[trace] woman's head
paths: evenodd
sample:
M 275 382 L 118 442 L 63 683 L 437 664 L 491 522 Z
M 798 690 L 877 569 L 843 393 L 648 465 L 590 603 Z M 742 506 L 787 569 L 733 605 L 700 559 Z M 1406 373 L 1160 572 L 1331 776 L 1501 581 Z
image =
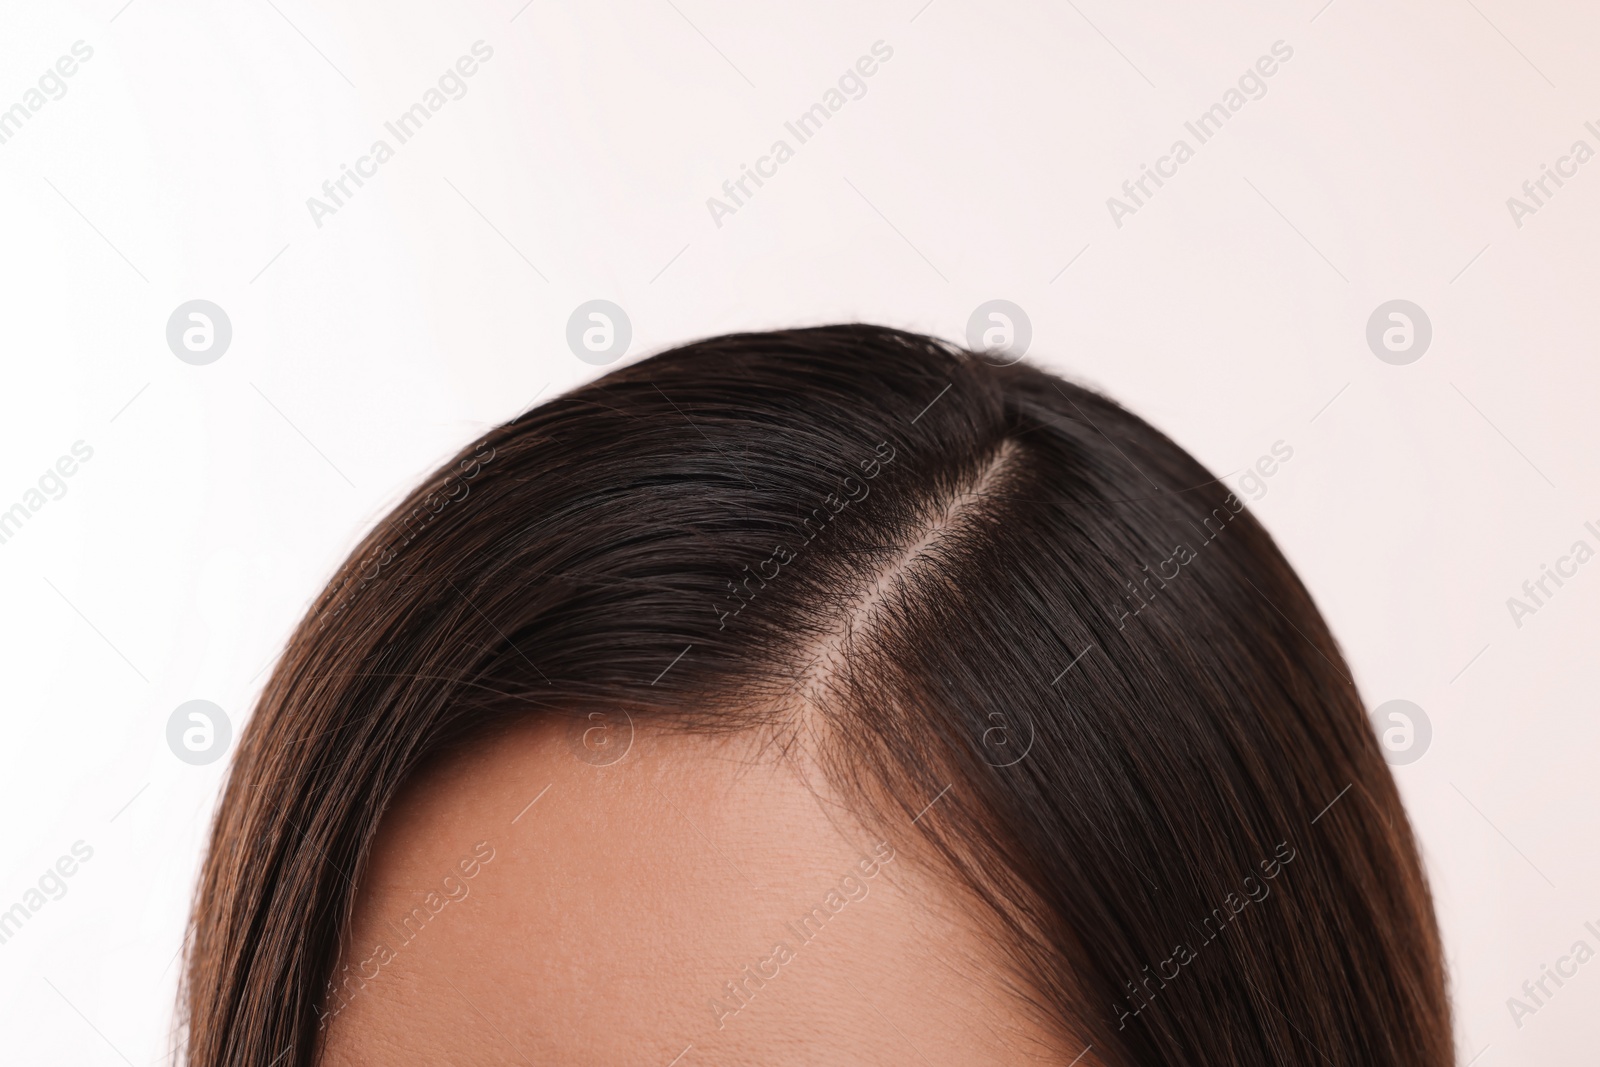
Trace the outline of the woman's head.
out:
M 1107 399 L 1027 365 L 998 366 L 924 336 L 860 325 L 719 337 L 656 355 L 538 407 L 490 433 L 437 472 L 368 536 L 296 631 L 244 733 L 213 833 L 192 931 L 186 993 L 192 1063 L 310 1063 L 319 1050 L 344 1063 L 394 1047 L 508 1062 L 622 1061 L 743 1062 L 1082 1062 L 1110 1064 L 1446 1064 L 1452 1055 L 1440 949 L 1417 849 L 1346 665 L 1307 592 L 1242 501 L 1169 439 Z

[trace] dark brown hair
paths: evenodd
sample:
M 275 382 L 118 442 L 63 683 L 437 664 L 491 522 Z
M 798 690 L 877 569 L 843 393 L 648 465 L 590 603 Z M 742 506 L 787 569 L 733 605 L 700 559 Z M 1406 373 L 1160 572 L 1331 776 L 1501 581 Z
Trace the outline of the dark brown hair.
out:
M 1093 1050 L 1085 1064 L 1447 1066 L 1453 1049 L 1439 938 L 1413 836 L 1342 656 L 1305 588 L 1244 504 L 1173 442 L 1108 399 L 1027 365 L 1001 366 L 928 337 L 867 325 L 714 337 L 648 358 L 522 414 L 460 453 L 370 534 L 297 629 L 243 733 L 216 819 L 193 917 L 183 1004 L 190 1064 L 305 1067 L 317 1058 L 319 1021 L 368 853 L 386 807 L 429 756 L 514 718 L 628 711 L 699 729 L 808 726 L 827 742 L 829 771 L 902 825 L 938 794 L 941 814 L 912 827 L 992 912 L 1031 1006 Z

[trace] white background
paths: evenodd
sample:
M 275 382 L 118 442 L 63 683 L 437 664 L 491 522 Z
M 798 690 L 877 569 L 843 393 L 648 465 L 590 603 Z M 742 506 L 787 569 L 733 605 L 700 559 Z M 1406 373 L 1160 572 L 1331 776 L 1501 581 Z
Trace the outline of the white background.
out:
M 634 324 L 629 358 L 721 331 L 865 319 L 962 338 L 972 309 L 993 297 L 1017 302 L 1033 321 L 1032 357 L 1118 397 L 1220 473 L 1237 472 L 1282 440 L 1294 450 L 1255 507 L 1312 589 L 1349 655 L 1368 706 L 1406 697 L 1432 719 L 1431 749 L 1395 772 L 1421 836 L 1449 951 L 1461 1062 L 1498 1065 L 1593 1062 L 1600 962 L 1589 962 L 1518 1028 L 1505 1002 L 1600 921 L 1595 642 L 1600 562 L 1590 562 L 1518 628 L 1505 602 L 1600 521 L 1594 322 L 1600 161 L 1591 161 L 1518 227 L 1505 202 L 1600 120 L 1600 17 L 1580 4 L 1458 0 L 1169 3 L 931 1 L 770 5 L 699 0 L 319 4 L 304 0 L 8 4 L 0 19 L 0 109 L 15 103 L 80 39 L 94 54 L 0 149 L 1 511 L 81 439 L 94 455 L 0 550 L 0 640 L 4 647 L 0 910 L 81 838 L 95 854 L 0 952 L 0 1061 L 148 1065 L 166 1051 L 183 923 L 222 763 L 190 767 L 167 749 L 166 721 L 178 703 L 204 697 L 241 724 L 283 639 L 357 537 L 425 471 L 496 422 L 599 373 L 566 348 L 566 318 L 586 299 L 615 300 Z M 1150 163 L 1279 39 L 1294 56 L 1139 212 L 1115 226 L 1105 201 Z M 305 204 L 481 38 L 494 57 L 320 229 Z M 716 226 L 705 201 L 758 156 L 879 39 L 894 55 L 742 208 Z M 1368 315 L 1393 297 L 1416 301 L 1433 321 L 1432 347 L 1406 367 L 1381 363 L 1364 341 Z M 217 302 L 232 319 L 232 347 L 208 367 L 179 362 L 164 340 L 171 311 L 194 297 Z

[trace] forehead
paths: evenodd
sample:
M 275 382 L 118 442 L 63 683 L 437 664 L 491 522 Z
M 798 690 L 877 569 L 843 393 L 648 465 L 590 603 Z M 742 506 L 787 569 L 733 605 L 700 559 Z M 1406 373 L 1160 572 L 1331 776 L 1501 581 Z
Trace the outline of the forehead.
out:
M 327 1001 L 325 1063 L 679 1064 L 950 1063 L 1017 1062 L 1045 1042 L 1002 988 L 997 960 L 952 887 L 912 860 L 916 827 L 867 827 L 830 795 L 819 775 L 743 736 L 710 739 L 635 727 L 628 748 L 585 745 L 562 725 L 519 727 L 472 746 L 418 775 L 384 819 Z

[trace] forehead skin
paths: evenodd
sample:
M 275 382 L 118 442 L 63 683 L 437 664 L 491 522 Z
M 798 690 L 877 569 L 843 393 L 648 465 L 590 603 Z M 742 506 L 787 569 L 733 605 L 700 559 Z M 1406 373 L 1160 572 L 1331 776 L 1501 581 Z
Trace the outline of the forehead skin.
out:
M 1029 1023 L 1001 977 L 1002 963 L 951 886 L 913 861 L 915 827 L 867 828 L 830 797 L 819 775 L 745 735 L 714 739 L 653 730 L 640 723 L 625 757 L 605 767 L 581 758 L 562 725 L 520 726 L 433 766 L 411 783 L 382 823 L 325 1016 L 323 1067 L 408 1064 L 643 1065 L 980 1064 L 1065 1061 L 1061 1043 Z

